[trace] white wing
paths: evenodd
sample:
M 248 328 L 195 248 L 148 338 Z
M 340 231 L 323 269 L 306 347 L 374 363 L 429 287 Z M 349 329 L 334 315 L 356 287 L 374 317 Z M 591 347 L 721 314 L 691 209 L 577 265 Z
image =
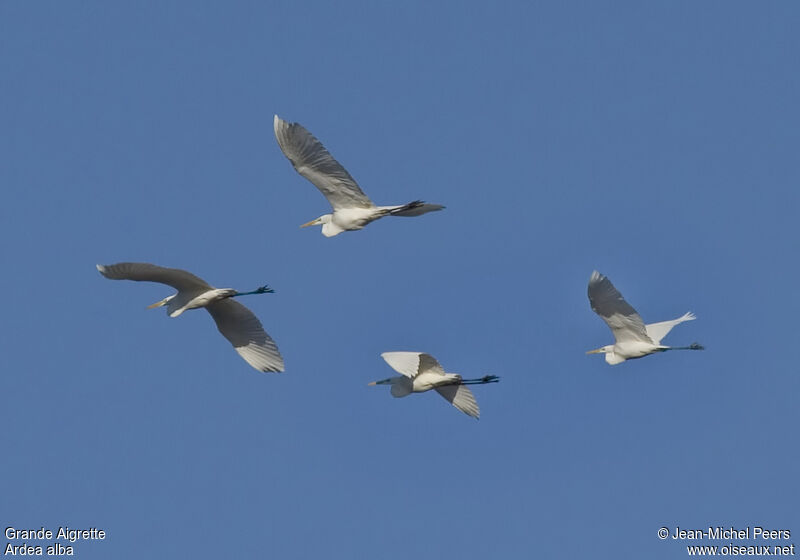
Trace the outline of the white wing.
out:
M 434 388 L 437 392 L 457 408 L 466 414 L 477 419 L 479 416 L 479 407 L 473 394 L 466 385 L 446 385 Z
M 652 342 L 646 331 L 644 323 L 636 311 L 626 302 L 607 277 L 594 270 L 591 276 L 588 287 L 588 295 L 592 309 L 607 323 L 614 335 L 616 342 L 637 341 Z
M 444 375 L 445 373 L 442 367 L 434 357 L 426 353 L 419 353 L 419 373 L 430 373 Z
M 346 208 L 371 208 L 375 205 L 362 191 L 356 182 L 339 162 L 337 162 L 319 141 L 311 133 L 298 123 L 288 123 L 275 115 L 274 120 L 274 130 L 277 141 L 283 153 L 290 161 L 298 173 L 314 184 L 328 200 L 334 210 Z
M 137 281 L 147 281 L 160 283 L 168 285 L 180 291 L 193 292 L 204 292 L 214 288 L 200 278 L 184 270 L 162 267 L 147 263 L 124 262 L 111 265 L 96 265 L 98 271 L 106 278 L 117 280 L 121 279 Z
M 688 312 L 681 317 L 673 320 L 646 325 L 646 332 L 655 344 L 659 344 L 662 339 L 668 334 L 675 325 L 687 321 L 696 319 L 696 316 L 692 312 Z
M 264 330 L 259 320 L 248 308 L 229 297 L 206 306 L 206 308 L 213 318 L 221 334 L 230 341 L 242 358 L 257 370 L 265 372 L 284 372 L 284 362 L 275 343 Z
M 405 376 L 411 379 L 422 373 L 431 373 L 444 375 L 444 371 L 440 364 L 430 354 L 415 352 L 386 352 L 381 354 L 382 358 L 395 370 Z

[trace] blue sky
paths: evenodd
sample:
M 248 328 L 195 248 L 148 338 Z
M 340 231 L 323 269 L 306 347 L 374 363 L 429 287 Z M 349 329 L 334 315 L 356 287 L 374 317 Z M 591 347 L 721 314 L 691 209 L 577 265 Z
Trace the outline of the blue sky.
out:
M 685 2 L 521 2 L 517 3 L 123 2 L 5 2 L 0 5 L 0 169 L 4 307 L 0 340 L 2 367 L 0 523 L 7 528 L 101 527 L 107 540 L 75 544 L 78 558 L 383 558 L 684 557 L 683 543 L 657 539 L 658 527 L 760 526 L 800 534 L 797 426 L 798 251 L 800 91 L 797 3 Z M 190 270 L 218 286 L 249 290 L 268 282 L 277 294 L 247 298 L 287 360 L 284 375 L 258 374 L 238 357 L 202 310 L 171 319 L 144 307 L 172 293 L 168 286 L 105 281 L 94 264 L 140 260 Z M 448 206 L 445 211 L 412 219 L 387 219 L 331 239 L 298 225 L 329 211 L 325 199 L 290 167 L 271 133 L 273 113 L 311 129 L 378 204 L 398 204 L 419 198 Z M 666 353 L 612 367 L 584 351 L 613 342 L 610 331 L 589 308 L 585 287 L 593 269 L 606 273 L 648 323 L 696 312 L 698 320 L 675 327 L 666 344 L 705 343 L 707 351 Z M 501 375 L 500 384 L 474 388 L 483 416 L 475 422 L 430 393 L 397 400 L 367 382 L 394 374 L 378 355 L 387 350 L 429 351 L 452 373 Z

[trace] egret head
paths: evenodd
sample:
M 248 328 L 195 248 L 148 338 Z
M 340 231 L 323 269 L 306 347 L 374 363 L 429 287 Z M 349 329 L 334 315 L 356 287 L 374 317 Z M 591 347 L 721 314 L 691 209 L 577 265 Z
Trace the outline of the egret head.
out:
M 606 346 L 593 350 L 587 352 L 587 354 L 594 354 L 601 353 L 605 354 L 605 360 L 608 364 L 613 365 L 623 362 L 627 359 L 615 353 L 615 345 L 606 345 Z
M 168 304 L 170 300 L 172 300 L 175 296 L 176 295 L 171 295 L 158 302 L 152 304 L 147 306 L 148 309 L 152 309 L 160 307 Z
M 609 357 L 614 355 L 614 344 L 609 344 L 608 346 L 604 346 L 595 350 L 589 350 L 586 354 L 606 354 L 606 360 L 607 362 Z
M 316 225 L 323 225 L 331 222 L 332 214 L 325 214 L 311 221 L 301 225 L 300 227 L 303 228 Z

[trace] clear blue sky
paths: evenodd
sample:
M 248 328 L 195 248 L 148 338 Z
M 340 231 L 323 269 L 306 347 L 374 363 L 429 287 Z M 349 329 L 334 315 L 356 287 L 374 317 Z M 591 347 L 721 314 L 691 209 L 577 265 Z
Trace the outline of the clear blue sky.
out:
M 76 558 L 101 558 L 683 558 L 682 544 L 656 538 L 659 526 L 789 528 L 800 546 L 798 455 L 798 253 L 800 101 L 800 6 L 793 2 L 180 2 L 50 2 L 0 2 L 0 243 L 2 259 L 0 524 L 5 528 L 101 527 L 107 540 L 75 544 Z M 94 264 L 141 260 L 191 270 L 217 286 L 249 290 L 268 282 L 278 293 L 245 300 L 278 343 L 288 366 L 285 374 L 258 374 L 238 357 L 202 311 L 172 319 L 144 307 L 172 292 L 164 285 L 105 281 Z M 448 206 L 445 211 L 412 219 L 387 219 L 331 239 L 298 225 L 329 211 L 323 196 L 293 170 L 278 148 L 271 127 L 274 113 L 310 128 L 379 204 L 398 204 L 419 198 Z M 680 345 L 699 340 L 707 351 L 666 353 L 612 367 L 586 351 L 612 342 L 610 330 L 589 308 L 585 286 L 594 268 L 606 274 L 649 323 L 695 312 L 699 320 L 678 326 L 664 342 Z M 386 350 L 417 350 L 433 353 L 450 372 L 501 375 L 501 384 L 474 388 L 483 416 L 475 422 L 430 393 L 397 400 L 367 382 L 394 374 L 378 355 Z

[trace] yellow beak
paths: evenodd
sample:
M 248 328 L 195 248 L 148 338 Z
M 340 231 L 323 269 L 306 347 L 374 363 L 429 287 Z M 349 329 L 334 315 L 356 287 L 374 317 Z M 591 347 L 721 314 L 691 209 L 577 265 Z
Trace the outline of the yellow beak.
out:
M 167 303 L 167 299 L 165 299 L 147 306 L 147 309 L 151 309 L 163 306 Z
M 373 381 L 373 382 L 368 383 L 368 386 L 373 386 L 377 385 L 377 382 Z
M 316 219 L 301 225 L 300 228 L 303 228 L 315 225 L 319 223 L 319 219 Z
M 592 354 L 603 353 L 603 349 L 601 348 L 602 349 L 598 349 L 587 351 L 586 354 Z

